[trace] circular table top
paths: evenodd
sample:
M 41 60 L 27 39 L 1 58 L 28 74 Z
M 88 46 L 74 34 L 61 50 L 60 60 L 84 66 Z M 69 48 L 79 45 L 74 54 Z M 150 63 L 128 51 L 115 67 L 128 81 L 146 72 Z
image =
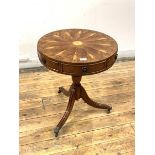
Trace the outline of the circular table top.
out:
M 102 61 L 107 59 L 116 53 L 117 53 L 118 47 L 118 46 L 115 40 L 111 37 L 103 33 L 91 30 L 83 29 L 62 29 L 64 30 L 60 30 L 49 33 L 40 38 L 38 42 L 37 48 L 38 52 L 49 59 L 67 63 L 79 64 L 92 63 Z

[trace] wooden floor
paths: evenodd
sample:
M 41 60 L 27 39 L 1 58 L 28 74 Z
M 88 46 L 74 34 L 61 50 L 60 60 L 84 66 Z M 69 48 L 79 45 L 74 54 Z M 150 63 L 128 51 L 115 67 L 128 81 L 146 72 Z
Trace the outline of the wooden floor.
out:
M 37 69 L 24 69 L 20 70 L 20 134 L 19 132 L 20 140 L 20 155 L 134 155 L 134 82 L 134 60 L 128 61 L 119 61 L 111 68 L 105 72 L 93 75 L 84 76 L 81 83 L 86 88 L 87 92 L 95 101 L 111 104 L 113 108 L 112 112 L 108 114 L 103 110 L 94 108 L 89 106 L 81 100 L 77 101 L 69 118 L 59 134 L 59 138 L 54 138 L 53 129 L 57 124 L 64 112 L 67 105 L 68 99 L 66 96 L 57 93 L 57 92 L 61 82 L 66 88 L 69 88 L 71 81 L 71 76 L 63 75 L 49 71 L 43 68 Z

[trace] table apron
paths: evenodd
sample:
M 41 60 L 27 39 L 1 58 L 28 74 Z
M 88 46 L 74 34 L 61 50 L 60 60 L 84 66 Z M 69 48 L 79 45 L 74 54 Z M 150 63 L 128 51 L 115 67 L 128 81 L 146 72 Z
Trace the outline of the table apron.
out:
M 101 72 L 106 70 L 110 68 L 115 62 L 117 58 L 117 54 L 112 55 L 112 56 L 105 60 L 100 62 L 93 63 L 79 64 L 69 63 L 59 62 L 52 60 L 40 55 L 40 52 L 38 55 L 41 62 L 41 63 L 49 69 L 56 72 L 68 75 L 81 76 L 85 75 L 89 75 Z

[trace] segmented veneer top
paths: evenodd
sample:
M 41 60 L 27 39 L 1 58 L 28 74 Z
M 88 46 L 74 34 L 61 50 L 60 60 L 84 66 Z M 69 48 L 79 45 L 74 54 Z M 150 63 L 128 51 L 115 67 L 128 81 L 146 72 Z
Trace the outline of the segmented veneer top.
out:
M 37 49 L 38 47 L 38 52 L 49 58 L 59 61 L 63 62 L 76 63 L 84 63 L 95 62 L 103 60 L 105 60 L 117 52 L 118 47 L 116 42 L 114 39 L 107 35 L 103 33 L 91 30 L 83 29 L 65 29 L 63 30 L 55 31 L 47 34 L 40 38 L 38 42 Z

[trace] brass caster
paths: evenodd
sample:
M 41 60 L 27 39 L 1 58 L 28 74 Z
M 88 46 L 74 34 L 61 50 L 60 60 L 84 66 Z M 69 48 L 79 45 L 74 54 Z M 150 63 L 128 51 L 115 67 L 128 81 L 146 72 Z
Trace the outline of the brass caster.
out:
M 112 108 L 113 107 L 111 107 L 107 109 L 107 113 L 109 114 L 111 112 Z
M 61 91 L 61 87 L 59 87 L 58 93 L 59 93 L 63 92 Z
M 55 137 L 57 137 L 60 129 L 58 128 L 60 127 L 55 127 L 57 128 L 54 128 Z

